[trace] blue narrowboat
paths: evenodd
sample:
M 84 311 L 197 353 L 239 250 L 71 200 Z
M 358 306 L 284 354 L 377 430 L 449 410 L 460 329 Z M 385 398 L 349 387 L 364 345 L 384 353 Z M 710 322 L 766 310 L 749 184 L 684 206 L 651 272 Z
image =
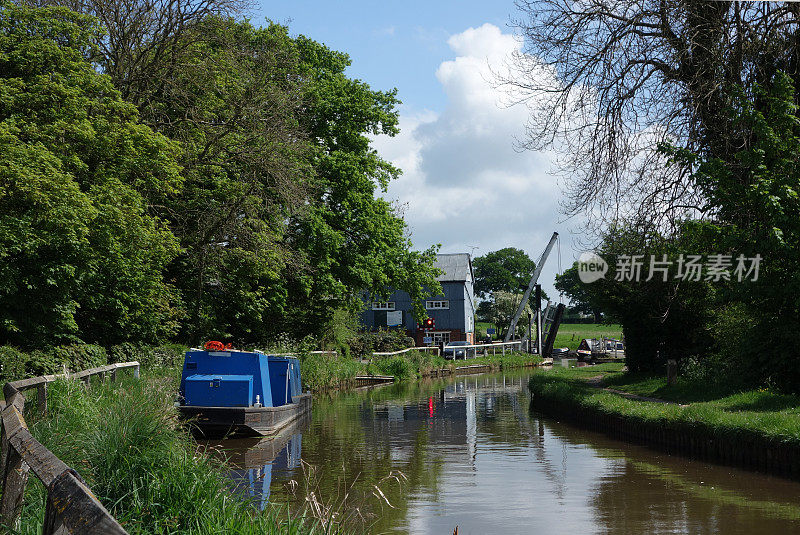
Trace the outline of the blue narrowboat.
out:
M 311 410 L 311 394 L 302 392 L 299 360 L 293 357 L 270 355 L 257 351 L 245 351 L 224 348 L 220 349 L 193 349 L 186 352 L 180 383 L 178 409 L 183 419 L 189 420 L 196 431 L 205 436 L 232 434 L 243 435 L 271 435 Z

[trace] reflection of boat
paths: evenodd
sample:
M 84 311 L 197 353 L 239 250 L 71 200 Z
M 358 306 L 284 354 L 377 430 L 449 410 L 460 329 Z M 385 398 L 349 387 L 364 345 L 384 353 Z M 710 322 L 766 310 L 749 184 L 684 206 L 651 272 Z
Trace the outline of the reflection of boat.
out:
M 268 502 L 273 471 L 294 470 L 300 465 L 302 446 L 302 433 L 309 428 L 310 414 L 306 413 L 272 437 L 228 439 L 218 442 L 207 442 L 200 444 L 215 457 L 224 461 L 230 468 L 228 475 L 235 493 L 252 500 L 255 506 L 260 510 L 264 510 Z
M 230 433 L 249 435 L 271 435 L 311 410 L 311 394 L 301 392 L 300 364 L 296 358 L 268 355 L 257 351 L 251 352 L 228 349 L 216 351 L 195 349 L 186 352 L 180 387 L 181 402 L 178 408 L 183 418 L 191 421 L 194 429 L 203 435 L 222 435 Z

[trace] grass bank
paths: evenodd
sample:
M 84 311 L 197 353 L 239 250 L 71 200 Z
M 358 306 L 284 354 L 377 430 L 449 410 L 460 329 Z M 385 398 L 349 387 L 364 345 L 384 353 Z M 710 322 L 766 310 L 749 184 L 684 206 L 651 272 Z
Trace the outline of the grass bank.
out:
M 327 354 L 309 354 L 301 356 L 301 369 L 304 385 L 313 390 L 348 387 L 357 375 L 390 375 L 399 380 L 411 380 L 443 371 L 451 371 L 460 366 L 487 365 L 498 370 L 536 365 L 541 362 L 541 358 L 535 355 L 517 352 L 509 352 L 505 355 L 494 355 L 480 356 L 472 359 L 451 361 L 427 352 L 411 351 L 400 355 L 389 357 L 376 357 L 368 362 L 363 362 L 359 359 L 346 358 Z
M 686 380 L 679 381 L 677 385 L 667 387 L 665 378 L 623 372 L 619 363 L 578 368 L 555 368 L 536 374 L 530 381 L 533 407 L 626 438 L 662 447 L 674 452 L 720 462 L 764 470 L 800 478 L 800 397 L 776 393 L 765 389 L 733 392 L 718 385 L 713 387 Z M 588 384 L 586 379 L 599 377 L 602 386 L 638 395 L 663 399 L 672 403 L 660 403 L 631 399 Z
M 260 514 L 241 498 L 231 495 L 222 465 L 197 451 L 195 442 L 178 424 L 176 412 L 172 406 L 174 381 L 164 381 L 163 377 L 144 374 L 141 380 L 127 378 L 112 384 L 97 384 L 88 390 L 76 381 L 56 381 L 48 390 L 49 398 L 48 417 L 29 422 L 33 434 L 50 450 L 80 474 L 100 500 L 131 534 L 307 534 L 321 531 L 305 516 L 295 516 L 276 506 Z M 20 533 L 28 534 L 41 533 L 46 493 L 39 481 L 31 476 L 26 494 Z

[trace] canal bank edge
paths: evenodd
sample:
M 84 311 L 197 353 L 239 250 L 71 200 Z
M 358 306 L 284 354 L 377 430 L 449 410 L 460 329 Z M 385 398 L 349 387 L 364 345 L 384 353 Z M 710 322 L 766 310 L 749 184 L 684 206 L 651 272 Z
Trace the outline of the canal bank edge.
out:
M 353 369 L 339 369 L 339 358 L 326 361 L 313 363 L 314 367 L 320 366 L 324 370 L 322 374 L 304 374 L 309 363 L 301 356 L 301 369 L 305 377 L 310 376 L 311 380 L 303 386 L 313 393 L 319 393 L 392 383 L 396 381 L 446 377 L 456 375 L 487 373 L 509 369 L 529 368 L 551 363 L 552 359 L 547 362 L 537 355 L 516 352 L 505 355 L 478 357 L 462 361 L 449 361 L 440 357 L 426 356 L 421 360 L 415 359 L 416 355 L 392 357 Z M 328 375 L 323 381 L 318 381 L 317 375 Z
M 588 399 L 597 390 L 563 378 L 549 376 L 531 377 L 529 384 L 531 396 L 530 409 L 620 439 L 653 447 L 671 454 L 683 455 L 690 458 L 774 474 L 800 481 L 800 441 L 783 441 L 776 437 L 758 433 L 752 429 L 714 426 L 697 418 L 676 419 L 654 416 L 645 418 L 640 414 L 629 414 L 618 406 L 605 405 Z M 631 403 L 650 404 L 650 402 L 625 400 Z M 676 410 L 686 410 L 676 406 Z

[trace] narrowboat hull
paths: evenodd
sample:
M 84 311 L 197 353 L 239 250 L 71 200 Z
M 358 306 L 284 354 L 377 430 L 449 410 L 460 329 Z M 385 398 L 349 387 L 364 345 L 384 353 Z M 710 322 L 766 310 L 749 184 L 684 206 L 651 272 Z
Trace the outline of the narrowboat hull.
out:
M 312 398 L 310 392 L 292 396 L 292 403 L 271 407 L 212 407 L 180 405 L 178 409 L 181 416 L 196 434 L 209 437 L 218 436 L 268 436 L 273 435 L 296 420 L 311 412 Z

